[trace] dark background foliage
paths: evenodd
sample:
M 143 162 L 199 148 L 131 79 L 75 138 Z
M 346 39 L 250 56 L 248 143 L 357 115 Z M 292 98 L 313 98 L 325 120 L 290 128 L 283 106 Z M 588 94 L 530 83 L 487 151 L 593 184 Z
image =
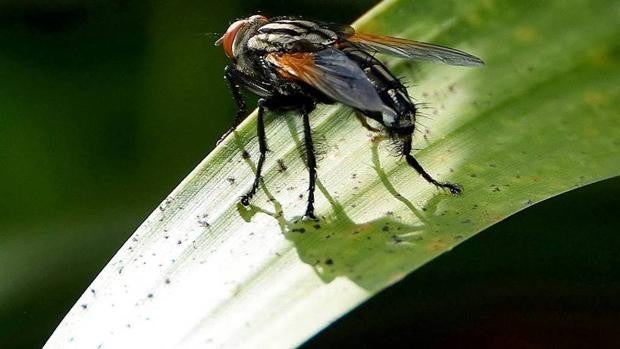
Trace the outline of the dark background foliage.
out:
M 259 1 L 173 1 L 4 0 L 0 6 L 0 348 L 40 347 L 80 294 L 120 246 L 158 204 L 210 150 L 232 120 L 235 108 L 221 77 L 226 58 L 212 43 L 233 19 L 261 11 L 267 15 L 291 14 L 337 22 L 351 22 L 376 1 Z M 608 344 L 619 338 L 611 330 L 620 318 L 618 245 L 620 179 L 614 179 L 555 198 L 508 219 L 379 295 L 310 341 L 307 346 L 396 343 L 406 338 L 421 345 L 441 347 L 459 343 L 540 345 L 558 342 Z

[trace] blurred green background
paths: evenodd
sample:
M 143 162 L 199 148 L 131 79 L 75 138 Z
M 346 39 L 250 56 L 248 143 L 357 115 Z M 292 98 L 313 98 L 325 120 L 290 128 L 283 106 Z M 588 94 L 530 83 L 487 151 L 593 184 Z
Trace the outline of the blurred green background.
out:
M 0 5 L 0 348 L 35 348 L 41 346 L 77 298 L 126 239 L 170 191 L 203 159 L 230 124 L 236 110 L 221 75 L 227 61 L 221 49 L 212 44 L 233 19 L 261 11 L 267 15 L 297 15 L 337 22 L 351 22 L 377 1 L 323 1 L 169 1 L 3 0 Z M 308 346 L 327 346 L 411 338 L 417 343 L 438 347 L 454 345 L 454 340 L 519 338 L 536 342 L 540 331 L 536 318 L 549 333 L 603 335 L 603 330 L 620 319 L 620 272 L 618 227 L 620 180 L 614 179 L 553 199 L 501 223 L 383 293 L 312 340 Z M 614 341 L 612 333 L 601 340 Z

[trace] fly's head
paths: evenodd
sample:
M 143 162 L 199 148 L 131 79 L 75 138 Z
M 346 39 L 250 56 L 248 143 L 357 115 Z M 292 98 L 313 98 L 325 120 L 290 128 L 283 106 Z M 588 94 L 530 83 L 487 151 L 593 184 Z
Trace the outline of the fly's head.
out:
M 268 19 L 264 16 L 260 15 L 255 15 L 248 18 L 236 21 L 230 25 L 225 34 L 215 42 L 215 45 L 222 45 L 226 55 L 234 62 L 238 60 L 240 56 L 244 54 L 246 44 L 249 39 L 256 31 L 259 27 L 267 23 Z

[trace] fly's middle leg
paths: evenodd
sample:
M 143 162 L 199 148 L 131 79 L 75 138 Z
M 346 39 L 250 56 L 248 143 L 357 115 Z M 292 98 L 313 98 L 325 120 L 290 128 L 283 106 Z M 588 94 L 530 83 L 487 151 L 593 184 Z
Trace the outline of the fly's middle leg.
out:
M 259 147 L 259 151 L 260 153 L 258 163 L 257 163 L 255 176 L 253 184 L 250 190 L 246 194 L 241 197 L 241 202 L 244 206 L 248 206 L 252 198 L 256 193 L 259 187 L 261 179 L 261 175 L 263 166 L 266 156 L 268 150 L 266 140 L 265 129 L 264 122 L 265 100 L 261 99 L 258 103 L 257 131 Z

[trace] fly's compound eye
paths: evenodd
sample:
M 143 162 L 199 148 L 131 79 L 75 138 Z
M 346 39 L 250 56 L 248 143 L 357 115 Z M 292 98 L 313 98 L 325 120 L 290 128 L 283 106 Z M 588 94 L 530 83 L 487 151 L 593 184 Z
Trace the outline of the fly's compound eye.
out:
M 239 20 L 230 25 L 228 29 L 224 35 L 219 39 L 215 43 L 215 45 L 223 45 L 224 50 L 226 54 L 230 59 L 234 58 L 233 46 L 235 38 L 241 28 L 242 29 L 246 24 L 248 20 Z

